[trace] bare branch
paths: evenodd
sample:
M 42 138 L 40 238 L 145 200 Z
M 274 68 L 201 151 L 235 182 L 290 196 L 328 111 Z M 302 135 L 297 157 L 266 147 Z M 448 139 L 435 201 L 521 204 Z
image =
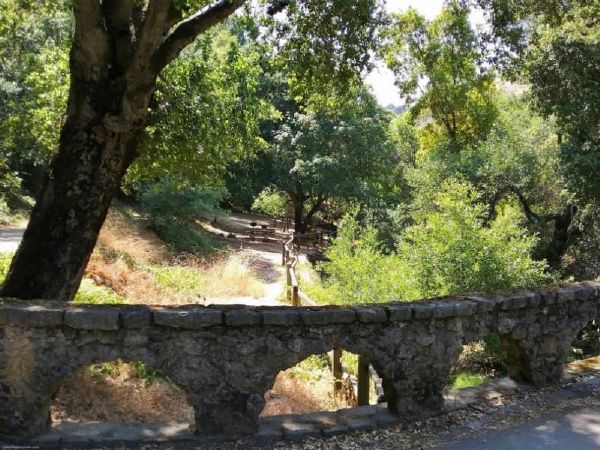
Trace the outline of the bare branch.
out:
M 108 38 L 103 23 L 100 2 L 97 0 L 75 0 L 73 3 L 73 11 L 75 19 L 75 30 L 71 54 L 71 66 L 73 76 L 82 77 L 87 80 L 99 78 L 107 67 L 109 59 L 109 47 Z
M 224 20 L 232 14 L 246 2 L 246 0 L 219 0 L 179 23 L 169 35 L 164 40 L 152 58 L 151 66 L 155 74 L 158 73 L 168 64 L 179 55 L 182 50 L 188 45 L 193 42 L 198 35 Z

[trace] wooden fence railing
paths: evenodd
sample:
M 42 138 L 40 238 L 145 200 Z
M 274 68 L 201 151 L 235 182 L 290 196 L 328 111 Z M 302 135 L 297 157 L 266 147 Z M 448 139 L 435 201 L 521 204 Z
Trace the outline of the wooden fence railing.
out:
M 286 271 L 287 297 L 293 306 L 319 306 L 310 297 L 300 290 L 296 270 L 299 256 L 298 243 L 308 243 L 310 239 L 319 239 L 322 244 L 324 233 L 316 233 L 297 235 L 291 234 L 290 238 L 283 243 L 282 254 L 282 263 Z M 367 357 L 359 355 L 358 362 L 356 382 L 353 390 L 358 406 L 369 405 L 370 379 L 373 379 L 377 396 L 381 396 L 383 392 L 381 381 Z M 352 378 L 344 367 L 341 360 L 343 349 L 336 348 L 328 353 L 334 380 L 334 393 L 338 395 L 344 391 L 344 380 L 348 378 L 352 382 Z

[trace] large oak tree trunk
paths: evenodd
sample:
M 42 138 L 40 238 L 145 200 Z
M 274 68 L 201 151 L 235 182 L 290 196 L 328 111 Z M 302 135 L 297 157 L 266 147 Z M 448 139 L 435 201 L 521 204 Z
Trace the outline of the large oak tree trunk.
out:
M 106 105 L 100 97 L 107 92 L 100 90 L 97 97 L 90 91 L 78 92 L 75 80 L 67 122 L 62 129 L 59 151 L 51 163 L 23 238 L 0 294 L 24 299 L 47 298 L 69 301 L 74 298 L 113 197 L 127 168 L 135 158 L 141 127 L 111 128 L 111 118 L 115 112 L 114 105 Z M 81 104 L 77 105 L 79 97 L 84 97 L 85 115 L 80 108 Z M 115 92 L 116 99 L 121 97 Z
M 293 202 L 294 210 L 294 231 L 297 233 L 303 233 L 307 230 L 304 222 L 304 202 L 301 200 L 296 200 L 296 198 Z

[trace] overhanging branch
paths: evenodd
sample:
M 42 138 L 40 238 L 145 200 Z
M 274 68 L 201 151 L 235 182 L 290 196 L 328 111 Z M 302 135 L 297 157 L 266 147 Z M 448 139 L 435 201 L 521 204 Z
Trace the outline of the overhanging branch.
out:
M 184 48 L 194 41 L 197 36 L 217 24 L 225 20 L 246 2 L 246 0 L 219 0 L 179 23 L 172 32 L 168 34 L 153 56 L 151 66 L 154 73 L 158 73 L 168 64 L 179 55 Z

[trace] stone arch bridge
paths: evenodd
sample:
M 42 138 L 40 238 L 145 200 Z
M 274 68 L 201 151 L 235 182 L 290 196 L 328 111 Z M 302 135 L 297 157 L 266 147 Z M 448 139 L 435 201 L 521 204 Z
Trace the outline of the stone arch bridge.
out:
M 527 292 L 452 297 L 409 303 L 392 303 L 347 307 L 261 307 L 257 308 L 184 306 L 180 307 L 113 306 L 86 306 L 37 301 L 0 300 L 0 435 L 31 436 L 45 431 L 49 424 L 49 407 L 62 379 L 80 367 L 115 360 L 140 361 L 163 372 L 184 390 L 195 411 L 197 433 L 234 435 L 254 432 L 265 402 L 264 393 L 271 388 L 279 371 L 293 366 L 310 355 L 340 348 L 369 357 L 382 379 L 388 408 L 396 415 L 411 418 L 440 412 L 443 404 L 442 390 L 464 344 L 491 332 L 498 333 L 508 356 L 510 377 L 537 385 L 543 385 L 559 381 L 567 351 L 579 330 L 598 315 L 600 283 L 588 282 Z

